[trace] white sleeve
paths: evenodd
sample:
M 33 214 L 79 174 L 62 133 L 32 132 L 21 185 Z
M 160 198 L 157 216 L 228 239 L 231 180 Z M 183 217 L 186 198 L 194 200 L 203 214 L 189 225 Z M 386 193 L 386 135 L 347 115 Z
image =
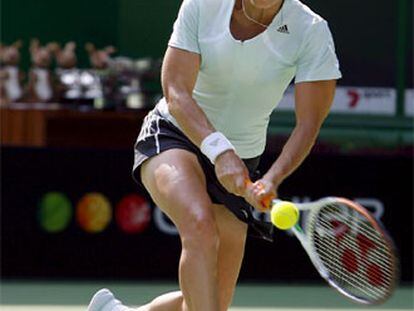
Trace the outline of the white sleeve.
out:
M 174 24 L 173 32 L 168 43 L 169 46 L 178 48 L 192 52 L 200 54 L 200 50 L 198 42 L 199 11 L 198 0 L 183 0 L 182 4 L 179 11 L 178 16 Z
M 300 51 L 296 66 L 297 66 L 296 71 L 295 83 L 304 82 L 337 79 L 341 78 L 341 73 L 339 69 L 339 63 L 335 52 L 335 48 L 333 39 L 327 23 L 327 22 L 323 20 L 311 26 L 309 30 L 301 51 Z

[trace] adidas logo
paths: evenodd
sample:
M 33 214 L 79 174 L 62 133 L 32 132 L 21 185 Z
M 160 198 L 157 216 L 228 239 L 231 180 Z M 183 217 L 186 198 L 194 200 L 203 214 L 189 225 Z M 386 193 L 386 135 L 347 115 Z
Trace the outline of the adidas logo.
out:
M 288 26 L 286 24 L 282 26 L 281 26 L 276 30 L 281 33 L 289 34 Z

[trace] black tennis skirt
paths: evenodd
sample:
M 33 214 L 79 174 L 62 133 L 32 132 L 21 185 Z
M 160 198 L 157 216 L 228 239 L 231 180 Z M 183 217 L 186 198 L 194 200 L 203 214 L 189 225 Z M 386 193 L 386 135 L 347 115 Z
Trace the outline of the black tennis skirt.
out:
M 271 241 L 273 241 L 273 227 L 270 223 L 255 218 L 252 213 L 253 207 L 246 202 L 243 198 L 230 193 L 221 185 L 216 176 L 214 166 L 206 156 L 201 153 L 200 149 L 189 140 L 182 131 L 167 119 L 161 115 L 156 106 L 145 118 L 140 132 L 134 147 L 134 156 L 133 177 L 141 189 L 148 194 L 141 181 L 140 174 L 140 166 L 146 160 L 164 151 L 171 149 L 183 149 L 194 153 L 197 157 L 206 177 L 207 189 L 209 195 L 213 203 L 225 205 L 238 219 L 249 225 L 249 235 Z M 259 175 L 256 169 L 260 161 L 260 156 L 252 159 L 243 159 L 249 171 L 251 179 L 255 180 Z

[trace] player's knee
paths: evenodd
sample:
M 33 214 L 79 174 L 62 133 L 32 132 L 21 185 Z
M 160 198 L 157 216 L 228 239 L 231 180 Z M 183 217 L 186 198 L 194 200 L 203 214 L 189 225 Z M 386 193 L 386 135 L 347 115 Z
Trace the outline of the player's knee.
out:
M 213 216 L 209 213 L 196 213 L 190 216 L 185 225 L 185 229 L 181 236 L 184 248 L 194 250 L 198 250 L 212 252 L 218 252 L 219 244 L 219 236 L 218 229 Z
M 175 166 L 163 163 L 156 168 L 154 173 L 156 186 L 161 195 L 168 197 L 173 193 L 177 186 L 182 182 L 183 178 L 179 173 Z

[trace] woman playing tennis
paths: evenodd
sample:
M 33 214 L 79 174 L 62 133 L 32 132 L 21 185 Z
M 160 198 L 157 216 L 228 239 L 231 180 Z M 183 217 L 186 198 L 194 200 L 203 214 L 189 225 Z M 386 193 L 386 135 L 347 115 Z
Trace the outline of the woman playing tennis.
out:
M 162 82 L 164 97 L 146 117 L 135 146 L 134 177 L 150 194 L 155 203 L 170 217 L 178 229 L 182 245 L 179 271 L 180 291 L 164 294 L 138 310 L 166 310 L 221 311 L 229 309 L 241 266 L 248 226 L 253 235 L 271 240 L 271 228 L 253 218 L 252 207 L 263 210 L 261 202 L 264 197 L 276 196 L 278 186 L 299 166 L 310 151 L 332 103 L 337 79 L 341 77 L 332 37 L 326 21 L 297 0 L 183 0 L 165 55 L 162 72 Z M 276 107 L 294 77 L 296 125 L 281 153 L 268 171 L 252 185 L 246 182 L 255 170 L 265 147 L 269 116 Z M 116 300 L 110 291 L 103 289 L 93 296 L 88 311 L 107 310 L 132 310 Z

